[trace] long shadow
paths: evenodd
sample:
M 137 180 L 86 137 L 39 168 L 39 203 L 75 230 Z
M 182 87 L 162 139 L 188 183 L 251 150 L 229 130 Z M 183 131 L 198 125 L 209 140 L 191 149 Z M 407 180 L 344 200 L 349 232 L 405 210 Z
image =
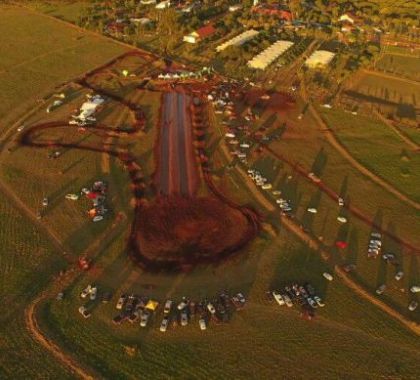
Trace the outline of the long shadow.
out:
M 357 266 L 358 257 L 360 248 L 359 237 L 359 231 L 355 228 L 353 227 L 350 232 L 348 239 L 348 252 L 347 260 L 346 260 L 348 264 L 352 264 Z
M 418 259 L 415 255 L 411 255 L 409 266 L 408 281 L 408 283 L 409 287 L 419 285 L 420 279 L 420 277 Z M 413 301 L 419 301 L 419 293 L 415 293 L 409 292 L 409 298 L 410 302 Z
M 344 178 L 340 188 L 339 195 L 342 199 L 346 199 L 348 190 L 348 176 L 347 174 Z
M 70 165 L 61 171 L 63 173 L 61 174 L 66 174 L 75 167 L 79 164 L 84 161 L 86 157 L 84 156 L 79 159 L 70 164 Z
M 324 148 L 322 147 L 316 156 L 311 168 L 311 172 L 312 172 L 317 176 L 321 176 L 324 170 L 327 163 L 328 158 L 324 151 Z

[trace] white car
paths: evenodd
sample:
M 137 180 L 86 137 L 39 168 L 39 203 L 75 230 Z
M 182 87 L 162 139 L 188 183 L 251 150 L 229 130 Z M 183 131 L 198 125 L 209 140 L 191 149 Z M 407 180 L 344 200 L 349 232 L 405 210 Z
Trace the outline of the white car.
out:
M 317 213 L 317 209 L 315 208 L 308 208 L 307 211 L 311 213 L 316 214 Z
M 416 293 L 420 292 L 420 286 L 412 286 L 410 289 L 410 290 L 412 293 Z
M 166 316 L 165 316 L 162 321 L 160 327 L 160 331 L 162 332 L 166 332 L 169 322 L 169 318 Z
M 85 319 L 90 317 L 91 315 L 91 314 L 87 309 L 85 306 L 80 306 L 78 310 L 79 312 Z
M 186 312 L 184 310 L 181 314 L 181 326 L 185 326 L 184 327 L 188 325 L 188 317 Z
M 140 326 L 142 327 L 146 327 L 148 322 L 149 318 L 150 315 L 148 311 L 143 311 L 141 315 Z
M 328 272 L 324 272 L 323 275 L 323 277 L 329 281 L 332 281 L 333 280 L 333 276 L 329 273 Z
M 372 232 L 371 235 L 372 238 L 381 239 L 381 237 L 382 237 L 380 233 L 376 232 Z
M 263 190 L 270 190 L 272 187 L 272 185 L 270 184 L 263 184 L 262 187 Z
M 285 302 L 281 294 L 276 291 L 272 291 L 273 298 L 274 298 L 277 303 L 281 306 L 285 304 Z
M 206 322 L 204 318 L 201 318 L 199 321 L 200 330 L 206 330 L 207 328 Z
M 65 197 L 66 199 L 71 200 L 78 200 L 79 198 L 80 197 L 76 194 L 67 194 Z
M 273 193 L 271 194 L 276 195 L 281 195 L 281 191 L 277 190 L 275 190 L 271 192 Z
M 409 311 L 413 311 L 416 310 L 417 306 L 418 306 L 418 302 L 414 301 L 410 302 L 410 303 L 408 307 Z
M 344 202 L 343 198 L 339 197 L 338 200 L 338 204 L 341 208 L 342 207 L 344 206 Z
M 282 296 L 285 303 L 287 307 L 292 307 L 293 305 L 293 303 L 288 295 L 284 294 Z
M 92 301 L 96 299 L 97 293 L 97 287 L 95 286 L 93 287 L 92 288 L 90 294 L 90 300 L 92 300 Z
M 121 295 L 118 300 L 116 305 L 116 309 L 119 310 L 121 310 L 127 298 L 127 296 L 125 295 Z
M 184 298 L 177 306 L 177 308 L 178 310 L 182 310 L 188 305 L 188 301 Z
M 347 223 L 347 219 L 346 218 L 342 216 L 338 216 L 337 219 L 339 222 L 345 224 L 343 223 Z
M 89 284 L 85 289 L 84 288 L 80 294 L 81 299 L 82 298 L 86 298 L 90 293 L 92 289 L 92 286 Z
M 168 315 L 170 313 L 172 306 L 173 302 L 172 300 L 168 300 L 165 302 L 164 309 L 164 315 Z
M 318 305 L 318 306 L 323 307 L 326 305 L 322 302 L 322 299 L 318 296 L 314 296 L 313 298 Z
M 398 271 L 395 276 L 395 278 L 394 276 L 395 280 L 399 281 L 403 278 L 404 274 L 404 272 L 402 271 Z
M 306 299 L 309 305 L 313 308 L 317 308 L 318 306 L 318 304 L 311 298 L 309 297 Z
M 94 222 L 98 222 L 103 220 L 105 218 L 101 215 L 99 215 L 95 216 L 92 220 Z
M 208 309 L 210 313 L 214 315 L 216 312 L 216 310 L 214 306 L 210 303 L 207 304 L 207 309 Z
M 22 130 L 26 127 L 23 125 L 22 125 L 18 127 L 17 130 L 19 132 L 24 131 Z
M 380 285 L 376 290 L 376 294 L 380 295 L 383 294 L 386 288 L 386 285 L 384 284 Z

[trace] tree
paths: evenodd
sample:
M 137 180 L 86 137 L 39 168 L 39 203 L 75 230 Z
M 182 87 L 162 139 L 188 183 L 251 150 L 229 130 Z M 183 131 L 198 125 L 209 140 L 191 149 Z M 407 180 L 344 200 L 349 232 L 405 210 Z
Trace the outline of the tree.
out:
M 179 23 L 177 14 L 173 8 L 169 8 L 158 12 L 157 15 L 157 33 L 159 41 L 159 45 L 162 52 L 166 54 L 169 54 L 171 50 L 175 47 L 176 43 L 181 39 L 182 35 Z

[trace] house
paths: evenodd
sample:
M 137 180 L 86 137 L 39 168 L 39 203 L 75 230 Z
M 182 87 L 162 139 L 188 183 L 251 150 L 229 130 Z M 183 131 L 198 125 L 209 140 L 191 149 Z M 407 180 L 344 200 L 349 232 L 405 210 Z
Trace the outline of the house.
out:
M 349 23 L 353 25 L 359 21 L 358 17 L 351 13 L 345 13 L 339 17 L 339 22 L 345 23 Z
M 186 42 L 194 44 L 211 36 L 215 33 L 216 33 L 216 30 L 212 24 L 209 24 L 183 37 L 183 41 Z
M 317 50 L 306 60 L 305 65 L 310 68 L 319 68 L 327 66 L 332 60 L 336 54 L 325 50 Z
M 170 0 L 165 0 L 167 1 L 163 1 L 159 3 L 154 7 L 157 9 L 165 9 L 170 7 L 171 5 L 171 4 Z
M 235 12 L 242 9 L 244 7 L 240 4 L 234 4 L 236 5 L 229 6 L 229 12 Z
M 287 21 L 285 22 L 290 22 L 293 20 L 293 16 L 291 12 L 288 10 L 283 9 L 276 5 L 261 4 L 256 6 L 252 7 L 252 12 L 263 15 L 270 16 L 275 16 L 282 20 Z

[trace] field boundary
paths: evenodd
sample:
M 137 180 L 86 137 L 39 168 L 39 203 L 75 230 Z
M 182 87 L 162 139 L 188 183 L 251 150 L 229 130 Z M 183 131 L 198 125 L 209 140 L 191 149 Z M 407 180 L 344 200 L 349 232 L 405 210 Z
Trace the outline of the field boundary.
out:
M 312 104 L 309 104 L 309 110 L 315 119 L 322 128 L 322 130 L 328 141 L 354 168 L 380 186 L 395 196 L 400 200 L 406 203 L 420 212 L 420 203 L 413 200 L 376 174 L 371 171 L 358 161 L 352 155 L 344 145 L 339 142 L 335 134 L 320 114 L 316 110 Z

